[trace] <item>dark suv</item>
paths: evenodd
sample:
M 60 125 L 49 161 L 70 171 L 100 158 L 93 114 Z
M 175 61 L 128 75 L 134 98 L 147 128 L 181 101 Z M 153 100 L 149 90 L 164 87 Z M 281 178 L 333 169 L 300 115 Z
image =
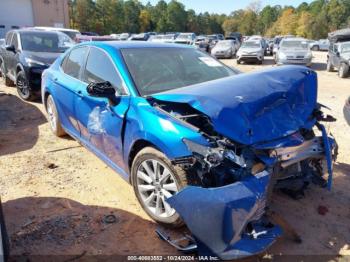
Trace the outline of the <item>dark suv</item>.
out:
M 5 45 L 0 46 L 0 74 L 2 82 L 8 86 L 12 85 L 13 83 L 17 86 L 17 90 L 20 97 L 25 100 L 31 100 L 40 95 L 41 81 L 41 73 L 52 64 L 56 58 L 68 48 L 74 44 L 68 36 L 59 32 L 53 32 L 25 29 L 9 31 L 6 36 Z
M 334 68 L 338 69 L 338 73 L 339 77 L 344 78 L 349 75 L 350 59 L 350 29 L 342 29 L 329 34 L 330 45 L 329 50 L 327 57 L 327 71 L 333 71 Z

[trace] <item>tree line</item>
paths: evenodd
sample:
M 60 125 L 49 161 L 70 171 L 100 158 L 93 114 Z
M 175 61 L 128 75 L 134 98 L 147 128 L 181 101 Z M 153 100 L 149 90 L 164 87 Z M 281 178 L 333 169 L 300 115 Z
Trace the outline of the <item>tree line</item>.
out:
M 329 32 L 350 26 L 350 0 L 315 0 L 309 4 L 305 2 L 296 7 L 276 5 L 272 6 L 268 5 L 261 9 L 261 1 L 253 1 L 247 8 L 234 11 L 229 15 L 211 13 L 207 12 L 198 14 L 192 9 L 187 10 L 183 4 L 176 0 L 168 2 L 161 0 L 155 5 L 148 3 L 144 5 L 139 0 L 69 0 L 70 26 L 81 31 L 92 31 L 101 34 L 106 34 L 126 32 L 132 33 L 147 32 L 194 32 L 198 34 L 204 34 L 240 32 L 244 35 L 251 35 L 258 34 L 269 36 L 292 34 L 313 39 L 325 38 Z

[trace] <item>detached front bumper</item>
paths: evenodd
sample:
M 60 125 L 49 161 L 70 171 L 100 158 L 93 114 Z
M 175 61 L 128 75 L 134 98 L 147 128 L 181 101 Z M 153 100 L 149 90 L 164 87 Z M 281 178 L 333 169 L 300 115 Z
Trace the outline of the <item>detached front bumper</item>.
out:
M 217 188 L 187 187 L 177 194 L 167 200 L 170 205 L 178 212 L 192 233 L 197 244 L 199 255 L 207 255 L 216 256 L 225 260 L 241 258 L 259 253 L 263 251 L 271 245 L 282 233 L 281 228 L 266 221 L 263 216 L 265 209 L 267 194 L 270 178 L 269 172 L 264 171 L 254 176 L 250 176 L 243 180 L 226 186 Z

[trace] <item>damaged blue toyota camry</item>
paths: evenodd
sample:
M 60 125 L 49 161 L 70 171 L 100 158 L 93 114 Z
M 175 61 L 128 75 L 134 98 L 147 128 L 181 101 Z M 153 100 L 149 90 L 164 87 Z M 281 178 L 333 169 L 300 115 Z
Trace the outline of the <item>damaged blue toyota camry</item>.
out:
M 78 140 L 130 183 L 140 204 L 150 217 L 159 223 L 174 227 L 186 225 L 191 232 L 191 244 L 185 247 L 170 243 L 183 251 L 196 251 L 201 255 L 212 255 L 224 259 L 240 258 L 259 253 L 271 245 L 282 233 L 280 226 L 272 224 L 265 212 L 273 189 L 293 191 L 303 190 L 311 182 L 330 189 L 332 182 L 332 164 L 336 156 L 337 146 L 335 140 L 326 130 L 322 123 L 336 120 L 320 111 L 323 106 L 317 103 L 317 74 L 309 68 L 298 66 L 285 66 L 252 73 L 241 73 L 193 47 L 178 45 L 132 42 L 90 42 L 75 46 L 59 58 L 42 75 L 42 98 L 51 128 L 55 135 L 60 136 L 67 134 Z

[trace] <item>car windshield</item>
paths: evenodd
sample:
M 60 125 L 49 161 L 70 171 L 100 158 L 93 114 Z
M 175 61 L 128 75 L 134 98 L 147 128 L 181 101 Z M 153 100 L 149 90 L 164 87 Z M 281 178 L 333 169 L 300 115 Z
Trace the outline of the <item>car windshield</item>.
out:
M 42 52 L 61 53 L 65 52 L 68 48 L 72 46 L 72 40 L 66 35 L 62 33 L 58 32 L 37 32 L 34 31 L 30 32 L 20 32 L 21 39 L 21 43 L 23 50 L 27 51 L 38 52 Z
M 307 42 L 306 41 L 296 40 L 290 40 L 286 41 L 282 41 L 280 45 L 281 48 L 284 49 L 308 49 L 309 46 Z
M 256 42 L 252 42 L 246 41 L 248 42 L 244 42 L 242 45 L 243 48 L 260 48 L 260 43 Z
M 350 42 L 346 43 L 345 42 L 342 46 L 341 52 L 344 53 L 349 53 L 350 51 Z
M 142 96 L 152 95 L 152 94 L 183 87 L 222 78 L 237 74 L 234 70 L 224 65 L 208 55 L 195 49 L 189 48 L 132 48 L 128 49 L 122 49 L 121 52 L 131 75 L 137 88 Z

